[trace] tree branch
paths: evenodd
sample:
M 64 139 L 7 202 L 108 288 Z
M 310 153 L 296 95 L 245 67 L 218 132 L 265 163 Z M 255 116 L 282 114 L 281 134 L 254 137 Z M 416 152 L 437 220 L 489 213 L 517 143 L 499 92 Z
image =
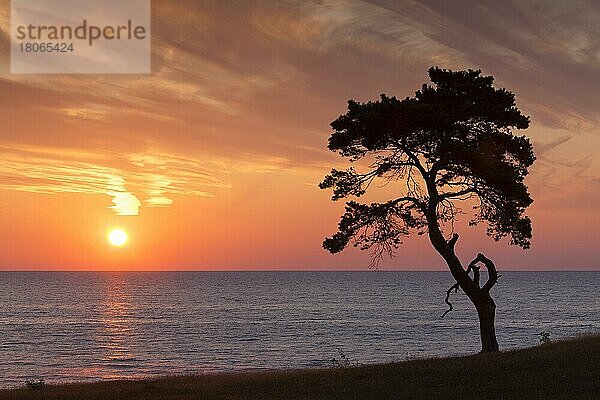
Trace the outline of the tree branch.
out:
M 471 188 L 467 188 L 459 191 L 453 192 L 449 192 L 440 194 L 439 197 L 441 200 L 458 197 L 473 193 L 477 193 L 476 189 L 472 187 Z
M 459 235 L 455 233 L 454 233 L 451 239 L 449 241 L 448 239 L 448 244 L 452 249 L 454 252 L 454 248 L 456 243 L 459 238 Z
M 434 162 L 429 172 L 431 175 L 432 176 L 435 178 L 437 174 L 443 167 L 444 162 L 440 159 L 438 159 L 438 160 Z
M 392 203 L 396 204 L 401 202 L 404 201 L 409 201 L 416 205 L 418 207 L 423 211 L 425 211 L 426 207 L 420 200 L 414 197 L 410 196 L 405 196 L 393 200 Z
M 476 267 L 476 264 L 480 262 L 484 264 L 488 272 L 488 278 L 487 282 L 486 282 L 481 290 L 488 293 L 497 282 L 499 277 L 497 270 L 493 262 L 482 254 L 483 253 L 478 253 L 476 258 L 469 264 L 469 268 L 472 269 Z M 477 268 L 477 276 L 479 280 L 479 268 Z
M 460 284 L 457 282 L 447 290 L 446 295 L 445 302 L 450 308 L 443 313 L 442 318 L 446 315 L 453 310 L 453 306 L 449 299 L 453 289 L 457 294 L 459 287 L 460 289 Z M 454 246 L 459 237 L 459 235 L 455 233 L 452 238 L 447 242 L 453 250 Z M 473 269 L 474 263 L 470 263 L 465 273 L 470 280 L 469 272 Z M 474 280 L 477 276 L 477 280 L 475 282 L 479 288 L 479 279 L 478 268 L 476 274 L 474 271 Z
M 423 177 L 423 179 L 427 181 L 429 177 L 429 174 L 422 165 L 418 157 L 409 150 L 404 146 L 400 144 L 400 149 L 413 161 L 414 165 L 420 172 Z
M 482 289 L 485 292 L 489 292 L 492 288 L 497 282 L 499 277 L 496 268 L 494 264 L 491 260 L 480 254 L 486 267 L 488 271 L 488 279 Z
M 472 267 L 473 271 L 473 280 L 477 286 L 478 287 L 480 287 L 480 268 L 481 267 L 475 266 Z
M 446 295 L 445 302 L 449 307 L 449 309 L 444 312 L 440 318 L 444 318 L 447 314 L 453 310 L 453 306 L 451 302 L 449 300 L 452 290 L 454 290 L 456 294 L 458 292 L 459 286 L 458 282 L 457 282 L 448 289 Z

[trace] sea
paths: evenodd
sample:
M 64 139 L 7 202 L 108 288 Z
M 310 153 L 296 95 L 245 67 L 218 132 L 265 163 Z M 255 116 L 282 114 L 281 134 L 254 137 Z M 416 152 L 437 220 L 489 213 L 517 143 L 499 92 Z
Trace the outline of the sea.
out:
M 127 379 L 180 374 L 202 374 L 226 371 L 320 367 L 390 362 L 419 358 L 474 354 L 480 350 L 478 322 L 474 308 L 462 292 L 452 295 L 454 310 L 444 317 L 446 291 L 453 282 L 449 272 L 399 272 L 368 270 L 359 272 L 0 272 L 0 387 L 17 387 L 29 380 L 43 379 L 48 383 Z M 544 332 L 553 340 L 600 332 L 600 272 L 504 272 L 492 293 L 497 305 L 497 336 L 502 350 L 509 350 L 538 345 Z

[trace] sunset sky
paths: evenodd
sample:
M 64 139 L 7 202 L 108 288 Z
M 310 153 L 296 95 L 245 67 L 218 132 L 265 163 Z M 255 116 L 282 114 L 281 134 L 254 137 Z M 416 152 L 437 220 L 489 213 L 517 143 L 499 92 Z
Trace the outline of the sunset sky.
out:
M 353 249 L 334 256 L 321 249 L 323 237 L 334 233 L 344 203 L 330 201 L 330 193 L 316 186 L 332 167 L 344 167 L 348 163 L 326 149 L 330 122 L 345 112 L 347 99 L 372 100 L 383 94 L 409 97 L 427 80 L 430 65 L 453 69 L 478 68 L 496 77 L 495 84 L 515 92 L 519 108 L 533 120 L 525 134 L 532 139 L 537 159 L 527 180 L 534 202 L 528 213 L 533 221 L 532 249 L 526 251 L 487 238 L 483 229 L 459 226 L 458 254 L 466 261 L 482 250 L 502 269 L 600 269 L 600 3 L 596 1 L 393 1 L 152 1 L 152 73 L 136 75 L 18 75 L 10 73 L 10 2 L 1 1 L 0 15 L 0 269 L 208 269 L 368 269 L 369 256 Z M 407 239 L 393 260 L 383 260 L 381 270 L 445 270 L 445 265 L 424 236 Z M 117 248 L 106 241 L 109 230 L 123 228 L 130 236 L 127 244 Z

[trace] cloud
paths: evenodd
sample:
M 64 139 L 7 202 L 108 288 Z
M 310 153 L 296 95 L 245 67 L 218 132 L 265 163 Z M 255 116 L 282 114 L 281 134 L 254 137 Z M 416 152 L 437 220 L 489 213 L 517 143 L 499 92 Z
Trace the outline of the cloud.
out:
M 600 102 L 600 91 L 589 90 L 600 74 L 600 7 L 598 2 L 582 0 L 567 2 L 522 1 L 484 2 L 472 0 L 461 0 L 454 2 L 428 1 L 417 4 L 413 2 L 396 2 L 389 0 L 370 0 L 373 4 L 413 19 L 414 26 L 440 45 L 460 53 L 465 66 L 476 66 L 496 76 L 501 84 L 507 85 L 518 94 L 519 102 L 535 114 L 534 120 L 555 128 L 566 128 L 597 129 L 600 118 L 597 106 Z
M 82 152 L 29 146 L 23 147 L 4 144 L 0 146 L 0 189 L 46 194 L 63 193 L 98 194 L 111 196 L 113 205 L 109 207 L 119 215 L 138 215 L 140 207 L 163 207 L 172 204 L 174 195 L 211 196 L 214 190 L 231 188 L 217 176 L 226 176 L 225 171 L 213 168 L 215 163 L 198 159 L 179 157 L 167 154 L 133 154 L 124 156 L 125 165 L 119 168 L 110 166 L 112 156 L 90 156 Z M 96 162 L 87 161 L 96 159 Z
M 52 184 L 52 190 L 73 190 L 66 178 L 88 181 L 88 165 L 106 168 L 103 182 L 113 175 L 125 179 L 122 192 L 133 193 L 143 207 L 169 206 L 183 192 L 185 195 L 208 196 L 228 186 L 228 173 L 246 171 L 257 174 L 294 166 L 326 169 L 336 158 L 326 150 L 329 122 L 344 111 L 347 98 L 370 100 L 382 92 L 403 97 L 409 95 L 426 80 L 426 69 L 433 64 L 451 68 L 481 67 L 485 73 L 496 76 L 496 84 L 515 92 L 519 107 L 532 116 L 532 126 L 525 134 L 532 137 L 541 160 L 536 165 L 540 174 L 555 171 L 554 163 L 542 158 L 565 151 L 565 158 L 576 159 L 591 148 L 588 138 L 600 132 L 600 92 L 591 89 L 600 75 L 600 10 L 597 1 L 574 0 L 571 2 L 457 0 L 456 1 L 351 0 L 235 2 L 235 7 L 216 2 L 208 7 L 207 2 L 153 0 L 153 73 L 150 75 L 24 76 L 7 74 L 0 79 L 1 114 L 8 127 L 0 130 L 0 138 L 24 149 L 25 143 L 45 143 L 44 151 L 30 149 L 25 152 L 43 166 L 60 166 L 61 154 L 48 153 L 50 146 L 94 149 L 86 157 L 64 161 L 76 178 L 68 177 Z M 35 191 L 50 183 L 25 176 L 16 169 L 5 179 L 13 184 L 20 179 L 35 180 Z M 107 194 L 106 183 L 94 186 L 93 191 Z M 8 3 L 0 5 L 0 15 L 8 15 Z M 556 170 L 557 175 L 566 177 L 572 170 Z M 557 138 L 571 137 L 570 141 L 555 142 Z
M 376 54 L 410 63 L 422 60 L 443 62 L 460 57 L 459 53 L 426 36 L 410 15 L 402 15 L 386 8 L 358 1 L 325 1 L 321 2 L 293 2 L 281 3 L 277 6 L 263 7 L 256 10 L 252 17 L 253 25 L 260 31 L 271 37 L 295 47 L 317 52 L 338 54 L 349 49 L 368 54 Z
M 565 135 L 549 142 L 534 142 L 533 144 L 535 151 L 535 153 L 538 158 L 543 155 L 547 152 L 569 141 L 573 137 L 571 136 Z
M 345 60 L 353 64 L 354 78 L 360 75 L 362 81 L 377 82 L 375 64 L 385 60 L 396 70 L 398 82 L 414 79 L 417 69 L 421 77 L 425 68 L 433 64 L 452 68 L 479 67 L 497 76 L 499 82 L 518 92 L 519 102 L 534 113 L 535 121 L 553 127 L 596 130 L 600 117 L 597 106 L 600 102 L 600 92 L 587 89 L 600 75 L 600 9 L 597 2 L 582 0 L 548 3 L 535 0 L 525 1 L 486 2 L 472 0 L 444 1 L 327 0 L 323 1 L 237 2 L 235 8 L 217 4 L 208 8 L 205 3 L 153 1 L 153 74 L 146 76 L 68 76 L 42 77 L 13 75 L 8 78 L 33 86 L 81 96 L 81 102 L 94 103 L 101 97 L 103 104 L 120 109 L 141 110 L 148 119 L 153 113 L 169 118 L 179 118 L 181 113 L 174 105 L 184 103 L 208 112 L 247 116 L 249 112 L 248 106 L 258 96 L 291 81 L 317 86 L 349 78 L 336 72 L 336 63 Z M 9 15 L 9 6 L 0 5 L 0 15 Z M 345 83 L 355 86 L 361 84 L 354 79 Z M 311 96 L 325 96 L 330 94 L 310 92 Z M 66 107 L 76 111 L 80 102 Z M 0 28 L 9 29 L 5 22 Z
M 234 174 L 269 174 L 291 167 L 289 160 L 282 157 L 264 157 L 248 154 L 243 158 L 235 159 L 192 157 L 172 154 L 167 152 L 152 151 L 124 154 L 95 153 L 72 149 L 65 149 L 0 142 L 0 190 L 21 191 L 42 194 L 73 193 L 110 196 L 112 203 L 110 207 L 117 215 L 138 215 L 142 207 L 167 207 L 173 204 L 176 196 L 213 197 L 218 192 L 232 188 L 229 178 Z
M 127 192 L 107 192 L 108 196 L 113 196 L 113 201 L 114 205 L 109 208 L 113 209 L 117 215 L 138 215 L 141 203 L 137 197 L 131 193 Z

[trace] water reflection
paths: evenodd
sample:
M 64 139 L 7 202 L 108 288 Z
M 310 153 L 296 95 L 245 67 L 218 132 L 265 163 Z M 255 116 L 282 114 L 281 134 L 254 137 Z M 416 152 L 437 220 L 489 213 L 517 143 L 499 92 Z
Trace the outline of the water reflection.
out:
M 134 377 L 138 361 L 136 354 L 134 322 L 134 307 L 131 290 L 128 280 L 124 274 L 115 273 L 108 276 L 104 288 L 103 298 L 99 306 L 99 331 L 96 339 L 99 350 L 98 371 L 102 379 L 128 378 Z

